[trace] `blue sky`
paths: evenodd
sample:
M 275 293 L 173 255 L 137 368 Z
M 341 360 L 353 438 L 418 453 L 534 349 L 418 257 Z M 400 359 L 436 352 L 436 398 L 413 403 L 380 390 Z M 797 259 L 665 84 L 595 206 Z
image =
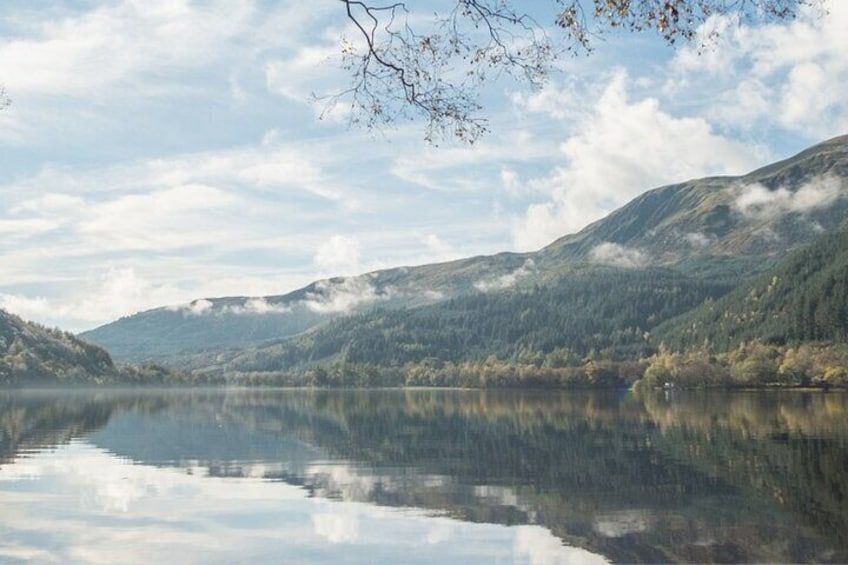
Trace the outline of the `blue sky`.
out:
M 0 81 L 14 102 L 0 117 L 0 306 L 30 319 L 71 330 L 87 329 L 140 310 L 212 296 L 282 294 L 318 278 L 511 250 L 532 250 L 586 225 L 654 186 L 706 175 L 743 173 L 848 129 L 848 3 L 830 0 L 827 13 L 802 14 L 796 22 L 749 27 L 718 19 L 707 24 L 723 33 L 700 55 L 695 44 L 671 49 L 649 35 L 608 36 L 591 56 L 562 59 L 547 85 L 535 91 L 509 81 L 495 81 L 482 93 L 493 131 L 472 147 L 449 143 L 427 146 L 422 123 L 410 122 L 378 134 L 349 128 L 341 115 L 317 121 L 321 109 L 309 94 L 332 92 L 348 84 L 339 62 L 339 39 L 349 33 L 340 2 L 140 0 L 28 2 L 6 2 L 0 18 Z

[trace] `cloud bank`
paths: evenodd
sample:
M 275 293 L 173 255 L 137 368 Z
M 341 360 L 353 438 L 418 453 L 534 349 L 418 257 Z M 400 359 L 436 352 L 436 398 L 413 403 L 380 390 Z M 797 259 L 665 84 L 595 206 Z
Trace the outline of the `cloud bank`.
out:
M 665 111 L 659 99 L 650 96 L 633 102 L 628 93 L 629 76 L 624 70 L 618 70 L 612 75 L 597 101 L 573 129 L 574 133 L 559 146 L 563 162 L 542 183 L 551 198 L 546 202 L 532 204 L 514 224 L 513 235 L 515 246 L 523 250 L 535 250 L 564 235 L 575 232 L 629 201 L 646 190 L 664 184 L 711 174 L 743 173 L 752 168 L 762 159 L 758 148 L 736 142 L 715 132 L 707 121 L 701 118 L 677 117 Z M 550 110 L 552 119 L 558 115 L 554 110 Z M 562 95 L 577 96 L 576 91 Z
M 474 283 L 474 287 L 481 292 L 487 292 L 506 289 L 514 286 L 520 279 L 532 274 L 535 270 L 535 262 L 531 259 L 527 259 L 522 266 L 510 272 L 498 277 L 482 279 Z
M 829 175 L 823 177 L 819 177 L 805 183 L 795 191 L 782 186 L 774 191 L 758 183 L 740 186 L 732 189 L 734 196 L 734 208 L 748 218 L 757 219 L 771 219 L 790 212 L 804 213 L 829 206 L 845 193 L 842 180 L 835 176 Z
M 362 276 L 328 280 L 316 282 L 316 291 L 307 294 L 307 298 L 302 302 L 306 307 L 315 312 L 323 314 L 340 313 L 349 313 L 357 307 L 363 305 L 390 298 L 390 293 L 385 291 L 378 293 L 368 275 Z
M 627 247 L 616 243 L 608 242 L 604 242 L 594 247 L 590 252 L 590 261 L 594 263 L 622 268 L 631 269 L 644 267 L 648 265 L 650 258 L 643 252 L 637 249 Z

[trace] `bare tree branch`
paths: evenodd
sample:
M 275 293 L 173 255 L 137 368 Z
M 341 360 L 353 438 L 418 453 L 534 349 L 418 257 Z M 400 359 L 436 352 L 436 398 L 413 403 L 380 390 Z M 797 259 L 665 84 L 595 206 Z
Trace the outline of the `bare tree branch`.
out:
M 520 0 L 455 0 L 451 9 L 433 15 L 428 26 L 422 13 L 411 11 L 406 2 L 383 2 L 379 0 L 341 0 L 355 36 L 342 41 L 344 68 L 351 74 L 351 85 L 344 91 L 322 98 L 328 109 L 347 103 L 351 123 L 377 129 L 401 120 L 425 119 L 425 138 L 432 143 L 450 136 L 471 144 L 488 130 L 488 121 L 482 116 L 479 95 L 481 84 L 506 74 L 535 88 L 550 76 L 556 59 L 566 53 L 590 53 L 594 42 L 610 31 L 654 32 L 669 44 L 696 39 L 700 25 L 715 15 L 734 15 L 741 22 L 766 22 L 794 18 L 802 5 L 821 5 L 822 0 L 549 0 L 549 25 L 540 24 Z

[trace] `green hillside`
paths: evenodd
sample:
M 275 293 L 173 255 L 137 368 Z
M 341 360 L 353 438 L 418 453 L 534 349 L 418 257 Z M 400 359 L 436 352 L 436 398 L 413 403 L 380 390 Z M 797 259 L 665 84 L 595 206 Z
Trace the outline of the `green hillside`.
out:
M 425 362 L 476 362 L 491 358 L 504 363 L 559 364 L 597 359 L 635 359 L 650 354 L 662 340 L 676 347 L 701 347 L 705 339 L 715 348 L 734 346 L 742 340 L 761 339 L 774 343 L 828 339 L 839 299 L 837 282 L 800 280 L 794 273 L 801 266 L 778 266 L 790 253 L 846 226 L 848 212 L 848 135 L 819 144 L 793 157 L 739 177 L 712 177 L 651 189 L 612 214 L 533 253 L 505 253 L 438 264 L 393 268 L 353 277 L 322 280 L 282 296 L 203 299 L 184 305 L 135 314 L 81 335 L 106 348 L 120 361 L 162 361 L 174 367 L 212 371 L 256 372 L 302 370 L 321 364 L 340 362 L 382 367 Z M 712 323 L 705 308 L 685 325 L 656 326 L 705 302 L 712 303 L 724 293 L 767 272 L 770 283 L 776 267 L 782 303 L 763 313 L 748 312 L 740 290 L 732 295 L 733 304 L 723 316 L 741 316 L 738 328 Z M 815 292 L 837 293 L 823 302 Z M 837 281 L 841 273 L 836 266 L 831 278 Z
M 175 373 L 159 366 L 146 364 L 139 367 L 115 365 L 107 351 L 100 347 L 86 342 L 67 332 L 42 326 L 23 319 L 0 309 L 0 386 L 45 386 L 91 384 L 171 384 L 192 382 L 191 376 L 184 373 Z
M 89 381 L 98 382 L 115 379 L 118 371 L 107 352 L 101 348 L 84 342 L 69 333 L 27 322 L 16 316 L 0 309 L 0 384 L 29 383 L 52 383 Z
M 193 354 L 254 345 L 299 334 L 330 320 L 374 308 L 412 307 L 477 292 L 478 285 L 512 276 L 521 271 L 529 256 L 525 254 L 503 253 L 495 256 L 469 258 L 446 263 L 388 269 L 353 277 L 338 277 L 319 281 L 284 295 L 261 297 L 235 297 L 200 299 L 189 304 L 159 308 L 129 316 L 81 334 L 82 338 L 107 348 L 119 361 L 135 363 L 152 360 L 182 364 Z
M 611 242 L 644 251 L 645 259 L 655 263 L 681 265 L 696 273 L 704 262 L 711 264 L 747 259 L 747 268 L 761 270 L 762 257 L 785 255 L 786 251 L 814 240 L 822 231 L 833 231 L 844 225 L 848 216 L 848 201 L 845 197 L 845 181 L 848 177 L 848 136 L 841 136 L 816 145 L 790 158 L 767 166 L 740 177 L 713 177 L 693 180 L 648 191 L 614 212 L 575 234 L 562 237 L 541 251 L 537 261 L 547 258 L 554 260 L 589 255 L 598 242 Z
M 843 343 L 848 341 L 848 230 L 823 236 L 813 244 L 793 254 L 767 274 L 741 285 L 720 300 L 708 303 L 657 328 L 655 338 L 674 349 L 690 349 L 708 344 L 712 350 L 725 351 L 738 347 L 741 343 L 755 340 L 778 345 L 796 345 L 803 342 L 818 342 Z
M 385 366 L 419 363 L 432 359 L 447 362 L 480 361 L 492 356 L 502 361 L 559 364 L 579 360 L 594 352 L 618 359 L 641 356 L 651 351 L 644 335 L 659 322 L 686 311 L 708 299 L 716 298 L 728 289 L 723 285 L 705 283 L 666 269 L 630 270 L 588 266 L 549 285 L 477 294 L 410 309 L 381 309 L 333 321 L 308 334 L 273 345 L 248 349 L 236 355 L 225 367 L 231 371 L 286 371 L 334 361 Z

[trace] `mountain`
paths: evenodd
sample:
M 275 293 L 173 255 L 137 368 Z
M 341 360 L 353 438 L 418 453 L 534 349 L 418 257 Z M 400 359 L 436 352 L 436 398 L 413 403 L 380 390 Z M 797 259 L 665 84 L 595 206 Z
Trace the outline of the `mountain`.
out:
M 69 333 L 54 329 L 50 329 L 26 321 L 0 309 L 0 383 L 5 384 L 31 383 L 52 384 L 67 382 L 101 382 L 115 379 L 119 373 L 108 353 L 100 347 L 86 343 Z
M 199 299 L 184 305 L 163 307 L 126 317 L 79 335 L 83 338 L 107 348 L 114 357 L 125 362 L 140 362 L 152 359 L 177 363 L 188 354 L 243 347 L 299 334 L 334 318 L 368 310 L 376 306 L 389 307 L 405 307 L 434 303 L 455 296 L 480 292 L 479 288 L 508 286 L 530 272 L 527 254 L 505 253 L 489 257 L 476 257 L 447 263 L 389 269 L 352 277 L 338 277 L 319 281 L 284 295 L 260 297 L 236 297 Z
M 672 265 L 685 272 L 715 276 L 746 275 L 751 270 L 762 270 L 769 264 L 762 259 L 783 256 L 789 250 L 809 242 L 823 232 L 832 231 L 846 224 L 848 217 L 848 136 L 841 136 L 814 146 L 790 158 L 762 168 L 741 177 L 711 177 L 658 188 L 644 193 L 626 205 L 577 233 L 563 237 L 541 250 L 535 259 L 540 264 L 593 256 L 613 264 L 653 264 Z
M 257 346 L 218 356 L 209 364 L 227 372 L 243 373 L 293 371 L 338 361 L 374 366 L 399 366 L 431 361 L 460 363 L 484 361 L 489 357 L 515 362 L 553 365 L 581 359 L 593 352 L 603 352 L 605 357 L 636 358 L 646 354 L 650 348 L 646 334 L 659 322 L 687 311 L 726 292 L 728 287 L 695 279 L 668 269 L 652 268 L 627 271 L 608 267 L 594 267 L 581 272 L 575 272 L 548 285 L 523 289 L 462 296 L 435 304 L 401 309 L 381 308 L 334 320 L 308 333 L 273 344 Z
M 239 350 L 306 348 L 312 339 L 338 343 L 341 335 L 358 336 L 357 327 L 395 339 L 399 327 L 407 328 L 412 343 L 425 331 L 403 321 L 410 314 L 424 328 L 443 327 L 472 309 L 483 310 L 503 321 L 516 314 L 524 317 L 527 332 L 548 333 L 575 325 L 574 319 L 597 320 L 595 331 L 575 347 L 562 339 L 556 347 L 548 338 L 506 333 L 490 347 L 472 348 L 474 357 L 489 353 L 513 355 L 522 341 L 549 342 L 544 348 L 565 347 L 580 352 L 617 346 L 617 338 L 590 339 L 596 334 L 640 333 L 708 299 L 714 299 L 744 279 L 766 272 L 789 252 L 845 225 L 848 217 L 848 135 L 813 146 L 795 156 L 739 177 L 710 177 L 667 186 L 648 191 L 610 215 L 533 253 L 505 253 L 437 264 L 389 269 L 352 277 L 323 280 L 280 296 L 198 299 L 189 304 L 141 312 L 80 335 L 107 348 L 119 361 L 155 360 L 191 367 L 227 364 L 236 358 Z M 622 304 L 618 299 L 635 299 L 638 315 L 613 317 L 624 326 L 601 322 L 603 304 Z M 650 296 L 673 296 L 675 292 L 687 297 L 673 306 L 649 313 Z M 292 365 L 338 356 L 346 344 L 321 354 L 312 352 Z M 475 323 L 473 340 L 493 342 Z M 655 279 L 658 286 L 640 294 L 636 289 Z M 591 290 L 593 283 L 605 278 L 616 283 Z M 435 345 L 423 347 L 421 355 L 440 351 Z M 542 307 L 545 302 L 557 305 L 556 314 Z M 482 318 L 467 315 L 466 325 Z

